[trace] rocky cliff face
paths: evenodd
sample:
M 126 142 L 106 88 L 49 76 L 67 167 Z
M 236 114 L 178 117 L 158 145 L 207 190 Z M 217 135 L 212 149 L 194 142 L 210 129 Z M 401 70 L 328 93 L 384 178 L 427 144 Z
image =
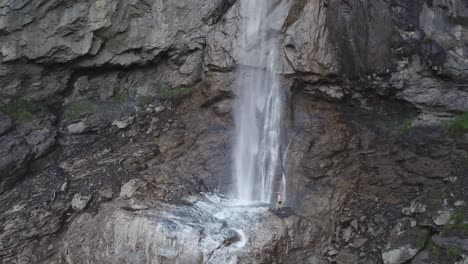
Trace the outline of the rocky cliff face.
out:
M 186 200 L 201 192 L 228 191 L 230 186 L 231 108 L 238 87 L 235 81 L 239 49 L 238 40 L 241 20 L 238 1 L 232 0 L 131 1 L 111 0 L 85 1 L 3 1 L 0 6 L 0 262 L 5 263 L 136 263 L 188 263 L 195 258 L 200 263 L 214 263 L 221 254 L 235 251 L 239 239 L 217 219 L 209 219 L 220 227 L 217 240 L 208 246 L 194 247 L 184 256 L 176 245 L 167 254 L 155 250 L 185 237 L 167 235 L 172 225 L 178 233 L 186 227 L 184 223 L 174 226 L 167 222 L 173 217 L 155 217 L 162 214 L 206 220 L 206 215 L 193 213 L 197 202 Z M 249 245 L 236 261 L 243 263 L 463 263 L 467 261 L 467 137 L 468 88 L 466 84 L 468 63 L 467 47 L 468 5 L 464 0 L 424 0 L 410 1 L 388 0 L 276 0 L 268 19 L 272 30 L 281 34 L 281 57 L 283 88 L 289 92 L 284 143 L 292 142 L 285 162 L 291 196 L 288 202 L 295 214 L 278 216 L 266 211 L 262 215 L 275 236 L 256 236 L 254 227 L 248 235 Z M 206 243 L 206 236 L 190 225 L 190 238 Z M 147 235 L 167 238 L 150 245 L 151 237 L 130 237 L 143 231 Z

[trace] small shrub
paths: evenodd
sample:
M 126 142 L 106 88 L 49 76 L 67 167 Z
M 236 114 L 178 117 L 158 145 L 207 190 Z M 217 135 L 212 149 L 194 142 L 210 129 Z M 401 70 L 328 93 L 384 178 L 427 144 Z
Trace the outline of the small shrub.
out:
M 31 102 L 24 100 L 15 100 L 4 106 L 0 107 L 0 111 L 3 112 L 12 118 L 20 122 L 28 122 L 32 120 L 33 116 L 34 113 L 45 112 L 45 107 L 39 104 L 35 104 Z
M 76 119 L 83 115 L 84 114 L 93 113 L 95 110 L 95 106 L 91 102 L 84 100 L 86 101 L 76 101 L 69 104 L 66 108 L 64 112 L 64 117 L 67 119 Z
M 468 113 L 465 113 L 458 116 L 452 121 L 447 125 L 446 130 L 449 135 L 455 136 L 459 136 L 464 134 L 468 132 Z

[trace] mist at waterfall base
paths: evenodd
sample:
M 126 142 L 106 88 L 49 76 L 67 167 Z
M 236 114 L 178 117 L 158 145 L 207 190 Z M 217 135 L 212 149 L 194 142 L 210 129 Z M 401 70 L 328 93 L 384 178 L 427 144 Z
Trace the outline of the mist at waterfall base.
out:
M 284 165 L 280 163 L 281 114 L 283 106 L 283 97 L 278 74 L 278 40 L 268 30 L 267 18 L 272 2 L 263 0 L 242 0 L 241 5 L 241 12 L 243 23 L 241 32 L 237 96 L 234 107 L 235 131 L 232 172 L 234 185 L 231 198 L 245 204 L 258 203 L 270 203 L 274 201 L 275 193 L 280 194 L 283 201 L 286 197 L 286 175 L 282 174 L 277 178 Z

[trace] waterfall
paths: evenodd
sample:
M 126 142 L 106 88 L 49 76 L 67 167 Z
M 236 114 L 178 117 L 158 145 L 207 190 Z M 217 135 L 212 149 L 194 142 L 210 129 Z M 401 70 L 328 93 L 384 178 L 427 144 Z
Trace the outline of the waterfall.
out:
M 258 201 L 267 203 L 272 202 L 274 191 L 278 190 L 276 177 L 280 166 L 280 144 L 282 101 L 283 97 L 278 74 L 278 37 L 269 30 L 267 17 L 274 1 L 268 0 L 240 0 L 241 16 L 243 20 L 241 31 L 239 63 L 237 99 L 234 108 L 236 126 L 233 158 L 234 198 L 246 202 Z

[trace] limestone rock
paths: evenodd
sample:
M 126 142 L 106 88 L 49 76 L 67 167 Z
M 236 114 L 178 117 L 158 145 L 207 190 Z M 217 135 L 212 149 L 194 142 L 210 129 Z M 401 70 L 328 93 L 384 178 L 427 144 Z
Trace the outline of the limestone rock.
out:
M 104 189 L 99 192 L 100 197 L 104 200 L 107 201 L 107 200 L 111 200 L 113 197 L 113 193 L 111 189 Z
M 137 192 L 139 188 L 141 188 L 147 184 L 141 180 L 137 179 L 133 179 L 125 183 L 121 188 L 120 197 L 125 198 L 131 198 Z
M 166 108 L 163 106 L 159 106 L 155 107 L 155 113 L 158 113 L 156 114 L 163 112 Z
M 85 209 L 89 202 L 91 198 L 90 196 L 87 196 L 79 194 L 75 194 L 75 195 L 72 200 L 72 202 L 71 204 L 73 209 L 77 211 L 81 211 Z
M 424 204 L 417 201 L 412 201 L 410 207 L 411 212 L 414 214 L 420 214 L 426 212 L 427 208 L 427 205 Z
M 438 226 L 443 226 L 447 224 L 448 224 L 451 219 L 452 213 L 453 215 L 453 210 L 448 209 L 444 210 L 438 210 L 433 216 L 434 225 L 435 224 Z
M 131 125 L 131 124 L 130 120 L 126 120 L 122 121 L 116 121 L 112 122 L 112 125 L 116 126 L 120 129 L 124 129 Z
M 71 124 L 67 126 L 68 131 L 72 134 L 81 134 L 85 132 L 88 128 L 88 127 L 83 121 L 79 121 L 81 122 Z
M 349 242 L 351 239 L 353 235 L 354 234 L 353 229 L 350 225 L 349 227 L 345 228 L 342 233 L 342 238 L 344 242 Z

